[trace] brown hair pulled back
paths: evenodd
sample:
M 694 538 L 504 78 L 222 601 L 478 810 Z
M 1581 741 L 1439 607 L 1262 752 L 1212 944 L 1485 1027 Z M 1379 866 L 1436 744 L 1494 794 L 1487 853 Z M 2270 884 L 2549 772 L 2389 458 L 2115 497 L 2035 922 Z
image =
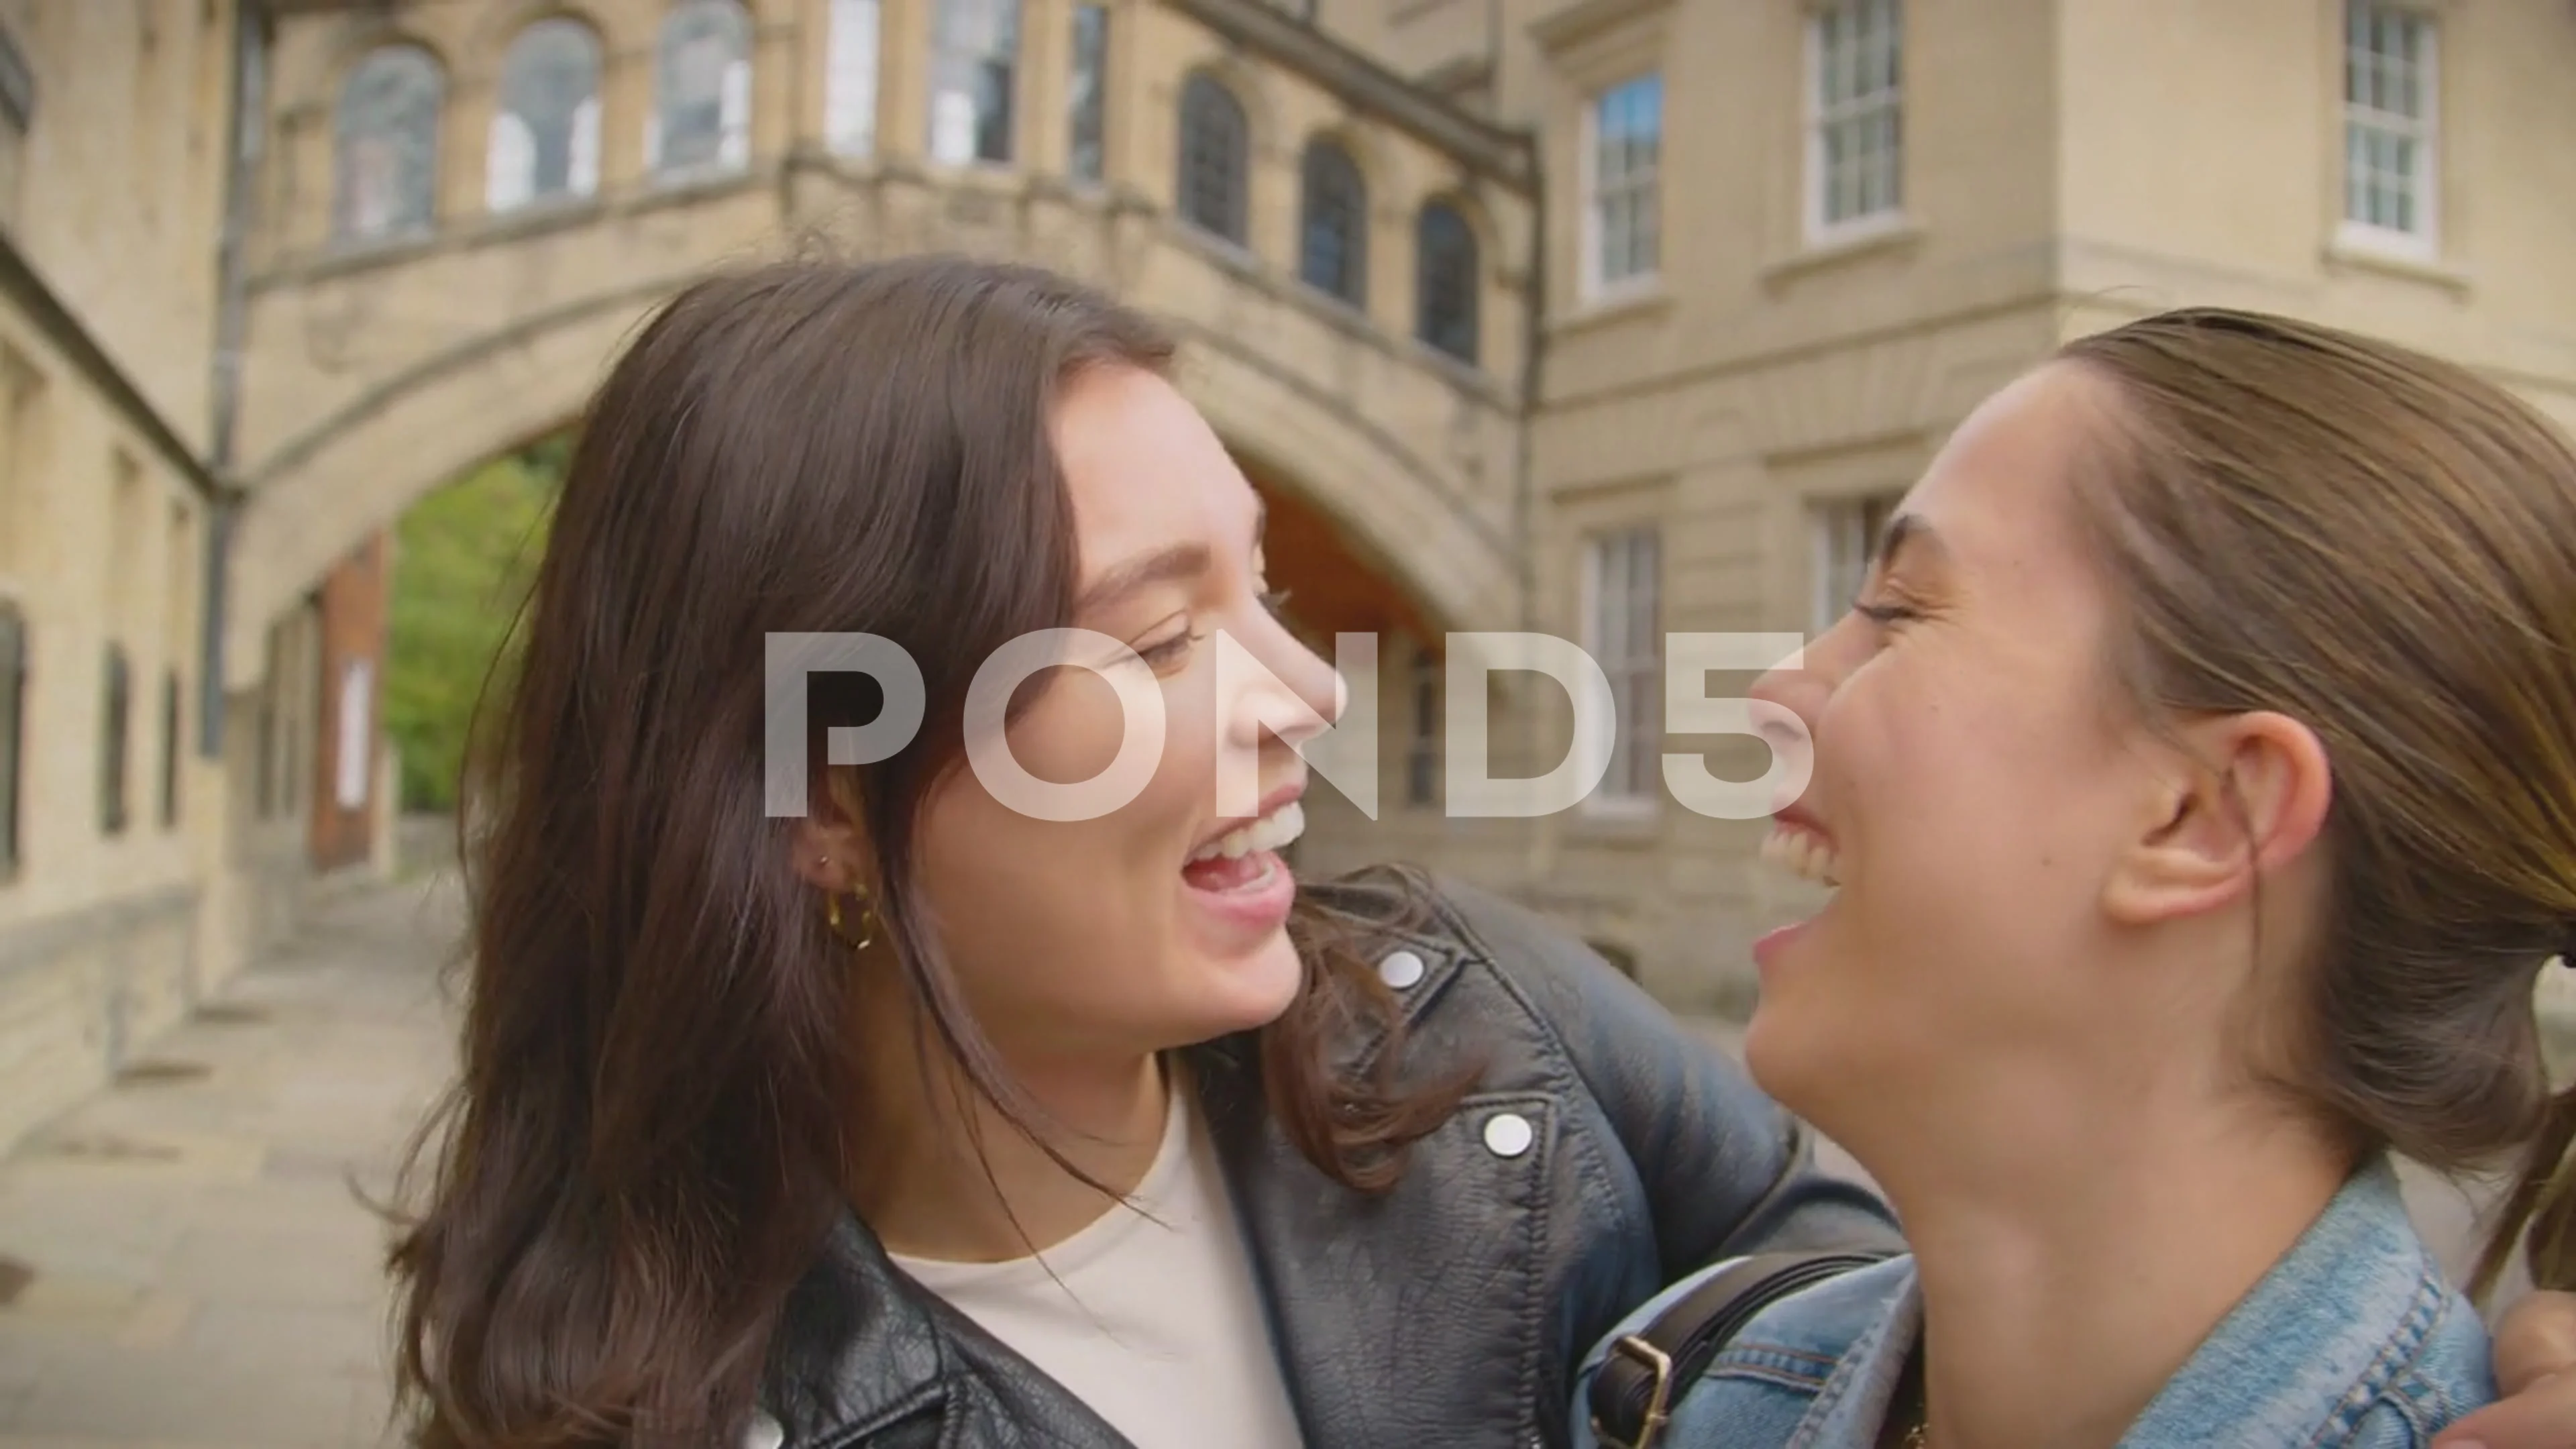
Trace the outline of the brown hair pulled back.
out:
M 2334 771 L 2328 822 L 2333 902 L 2321 958 L 2301 984 L 2307 1007 L 2292 1088 L 2362 1151 L 2388 1147 L 2442 1169 L 2471 1169 L 2518 1145 L 2528 1157 L 2471 1286 L 2485 1294 L 2529 1227 L 2531 1272 L 2543 1287 L 2576 1287 L 2576 1174 L 2565 1161 L 2576 1126 L 2576 1091 L 2549 1097 L 2533 1016 L 2536 973 L 2576 929 L 2576 450 L 2532 408 L 2467 369 L 2383 342 L 2287 318 L 2199 308 L 2155 316 L 2068 344 L 2060 355 L 2110 383 L 2116 394 L 2113 459 L 2084 502 L 2130 615 L 2125 681 L 2140 704 L 2164 717 L 2266 710 L 2292 715 L 2319 733 Z
M 843 1208 L 843 1133 L 860 1074 L 843 1023 L 849 956 L 788 860 L 793 821 L 764 815 L 764 647 L 772 632 L 871 632 L 900 643 L 922 669 L 929 705 L 916 741 L 829 792 L 858 800 L 878 862 L 879 925 L 947 1049 L 973 1084 L 1027 1131 L 1030 1109 L 962 1006 L 914 876 L 911 835 L 926 794 L 962 762 L 962 702 L 975 668 L 1009 638 L 1069 623 L 1077 564 L 1068 497 L 1048 440 L 1051 407 L 1068 377 L 1093 366 L 1166 370 L 1172 344 L 1153 324 L 1099 294 L 1036 269 L 936 256 L 868 264 L 805 259 L 701 280 L 660 308 L 613 367 L 584 420 L 523 626 L 514 676 L 478 744 L 462 828 L 472 906 L 461 1077 L 422 1136 L 412 1173 L 424 1203 L 394 1248 L 402 1403 L 421 1445 L 479 1449 L 732 1444 L 752 1406 L 779 1308 Z M 1366 1080 L 1337 1072 L 1325 1044 L 1354 1017 L 1398 1026 L 1393 998 L 1349 944 L 1367 928 L 1303 901 L 1291 925 L 1307 961 L 1304 991 L 1258 1038 L 1268 1102 L 1288 1137 L 1326 1174 L 1363 1191 L 1392 1182 L 1407 1144 L 1453 1110 L 1458 1088 L 1399 1093 L 1392 1050 Z M 816 679 L 815 754 L 826 724 L 865 724 L 874 700 Z

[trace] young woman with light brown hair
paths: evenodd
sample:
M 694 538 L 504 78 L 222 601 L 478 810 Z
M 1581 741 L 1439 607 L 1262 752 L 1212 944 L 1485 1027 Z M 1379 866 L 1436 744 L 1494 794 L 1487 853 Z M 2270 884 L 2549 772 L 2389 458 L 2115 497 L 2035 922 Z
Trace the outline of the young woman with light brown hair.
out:
M 2420 1446 L 2495 1397 L 2487 1335 L 2413 1230 L 2389 1156 L 2465 1170 L 2519 1148 L 2527 1164 L 2475 1286 L 2483 1289 L 2528 1228 L 2538 1284 L 2576 1287 L 2576 1180 L 2566 1162 L 2576 1091 L 2549 1094 L 2534 1025 L 2535 975 L 2576 945 L 2576 450 L 2528 405 L 2464 369 L 2387 344 L 2284 318 L 2203 309 L 2153 317 L 2073 342 L 1967 419 L 1898 508 L 1853 613 L 1755 691 L 1812 739 L 1813 781 L 1776 819 L 1769 854 L 1836 893 L 1820 912 L 1755 946 L 1764 986 L 1746 1050 L 1757 1083 L 1855 1154 L 1899 1211 L 1911 1253 L 1810 1286 L 1755 1316 L 1678 1396 L 1669 1449 L 2311 1446 Z

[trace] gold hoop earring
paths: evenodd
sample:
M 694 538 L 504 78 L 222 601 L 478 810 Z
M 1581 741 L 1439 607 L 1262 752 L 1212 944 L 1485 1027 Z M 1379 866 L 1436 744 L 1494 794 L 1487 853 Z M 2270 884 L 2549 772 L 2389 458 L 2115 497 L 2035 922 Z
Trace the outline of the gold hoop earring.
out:
M 858 902 L 859 935 L 854 941 L 844 929 L 840 897 L 836 894 L 826 894 L 827 926 L 835 936 L 853 951 L 863 951 L 874 942 L 875 914 L 864 889 L 853 892 Z

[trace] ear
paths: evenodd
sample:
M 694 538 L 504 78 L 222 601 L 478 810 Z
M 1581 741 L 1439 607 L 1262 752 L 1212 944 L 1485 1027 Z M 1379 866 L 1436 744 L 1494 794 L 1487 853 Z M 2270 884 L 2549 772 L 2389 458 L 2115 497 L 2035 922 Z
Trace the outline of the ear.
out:
M 829 895 L 846 895 L 859 889 L 875 878 L 873 852 L 862 824 L 857 790 L 836 772 L 827 776 L 804 818 L 790 831 L 791 866 L 801 877 Z
M 2153 786 L 2138 836 L 2117 860 L 2105 890 L 2105 907 L 2116 921 L 2137 925 L 2213 911 L 2251 892 L 2257 879 L 2279 880 L 2322 834 L 2332 795 L 2331 766 L 2322 744 L 2307 726 L 2278 713 L 2262 711 L 2215 717 L 2191 724 L 2171 767 Z

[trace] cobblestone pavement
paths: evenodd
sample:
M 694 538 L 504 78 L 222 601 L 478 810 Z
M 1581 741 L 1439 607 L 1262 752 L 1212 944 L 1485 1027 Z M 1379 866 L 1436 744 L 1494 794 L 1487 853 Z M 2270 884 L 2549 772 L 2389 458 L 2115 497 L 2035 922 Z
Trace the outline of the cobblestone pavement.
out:
M 388 1445 L 384 1359 L 386 1308 L 380 1264 L 385 1229 L 356 1194 L 384 1200 L 393 1168 L 451 1061 L 437 970 L 460 925 L 453 887 L 445 880 L 339 895 L 299 941 L 244 974 L 201 1016 L 156 1043 L 120 1082 L 26 1141 L 0 1165 L 0 1449 L 336 1449 Z M 2461 1263 L 2470 1212 L 2460 1193 L 2416 1173 L 2409 1184 L 2420 1220 L 2449 1263 Z M 1736 1033 L 1709 1021 L 1704 1034 L 1732 1050 Z M 1828 1167 L 1859 1176 L 1848 1158 L 1827 1147 Z

